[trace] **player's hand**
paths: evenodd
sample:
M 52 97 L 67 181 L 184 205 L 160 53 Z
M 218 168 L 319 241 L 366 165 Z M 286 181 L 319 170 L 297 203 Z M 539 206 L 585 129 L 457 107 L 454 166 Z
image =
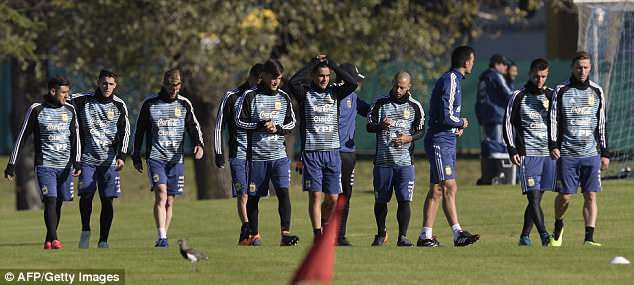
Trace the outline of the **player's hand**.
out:
M 9 180 L 9 181 L 13 181 L 15 178 L 15 166 L 9 163 L 5 169 L 4 174 L 5 178 Z
M 319 54 L 316 58 L 321 62 L 326 61 L 327 59 L 327 55 L 325 54 Z
M 125 161 L 121 159 L 117 159 L 115 163 L 115 170 L 117 171 L 121 171 L 123 168 L 125 164 Z
M 560 158 L 560 150 L 558 148 L 554 148 L 556 149 L 551 150 L 550 155 L 552 159 L 556 159 L 555 160 Z
M 461 137 L 463 135 L 464 131 L 464 129 L 457 129 L 455 134 L 456 134 L 457 137 Z
M 215 163 L 218 168 L 224 168 L 225 166 L 225 164 L 224 155 L 220 154 L 215 154 Z
M 511 157 L 511 162 L 516 165 L 519 166 L 520 166 L 520 156 L 517 154 L 516 154 Z
M 605 157 L 601 157 L 601 170 L 607 170 L 609 166 L 610 160 L 609 158 Z
M 295 162 L 295 171 L 299 173 L 301 175 L 303 175 L 303 162 L 301 159 Z
M 277 128 L 275 124 L 272 120 L 267 120 L 264 126 L 267 132 L 271 134 L 273 134 L 277 132 Z
M 385 117 L 382 123 L 382 129 L 387 129 L 392 126 L 393 122 L 393 120 L 391 118 L 387 117 Z
M 139 173 L 143 173 L 143 167 L 142 162 L 140 158 L 134 159 L 133 157 L 133 163 L 134 167 Z
M 72 174 L 73 177 L 77 177 L 81 175 L 81 169 L 74 169 L 73 173 Z
M 194 158 L 195 160 L 199 160 L 202 159 L 204 152 L 203 147 L 199 145 L 196 145 L 194 148 L 193 152 L 194 154 Z
M 402 145 L 406 144 L 412 141 L 412 136 L 404 134 L 400 134 L 398 137 L 393 140 L 392 141 L 395 146 L 398 147 Z
M 462 118 L 463 124 L 462 129 L 464 129 L 468 128 L 469 124 L 469 122 L 467 118 Z

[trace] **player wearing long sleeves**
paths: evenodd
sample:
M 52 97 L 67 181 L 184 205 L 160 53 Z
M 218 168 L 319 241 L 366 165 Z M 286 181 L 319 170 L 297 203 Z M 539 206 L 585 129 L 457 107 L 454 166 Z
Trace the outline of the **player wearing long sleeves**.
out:
M 289 95 L 279 88 L 282 77 L 283 69 L 279 63 L 269 60 L 264 64 L 261 76 L 261 81 L 257 88 L 247 91 L 240 99 L 236 108 L 236 124 L 238 129 L 244 131 L 247 137 L 246 141 L 238 140 L 238 152 L 246 152 L 248 193 L 247 212 L 249 227 L 249 238 L 240 244 L 257 246 L 261 244 L 258 226 L 259 197 L 268 196 L 269 182 L 273 184 L 278 200 L 278 210 L 281 222 L 281 238 L 280 245 L 285 246 L 296 245 L 299 240 L 297 236 L 290 234 L 291 212 L 291 206 L 289 194 L 290 178 L 290 161 L 286 155 L 285 135 L 290 134 L 296 123 Z
M 108 70 L 102 70 L 98 77 L 98 87 L 93 93 L 73 94 L 72 102 L 77 111 L 80 137 L 82 146 L 82 172 L 79 178 L 80 211 L 82 224 L 79 247 L 88 249 L 90 240 L 90 221 L 92 210 L 92 203 L 96 190 L 99 189 L 101 207 L 99 248 L 108 248 L 108 238 L 113 219 L 113 199 L 120 196 L 120 171 L 123 167 L 128 149 L 130 130 L 126 103 L 113 93 L 117 85 L 118 75 Z
M 413 245 L 406 237 L 411 215 L 411 203 L 413 196 L 415 177 L 415 172 L 413 160 L 414 141 L 423 137 L 424 131 L 424 112 L 421 104 L 410 95 L 411 81 L 411 76 L 406 72 L 401 71 L 396 74 L 393 80 L 393 87 L 387 96 L 379 99 L 371 106 L 368 116 L 367 132 L 376 133 L 376 152 L 374 160 L 373 181 L 375 196 L 374 212 L 377 225 L 377 234 L 372 244 L 374 246 L 383 246 L 387 240 L 386 220 L 388 209 L 388 204 L 394 191 L 396 195 L 398 204 L 397 218 L 399 226 L 397 245 L 409 247 Z
M 45 95 L 43 102 L 33 104 L 28 110 L 17 138 L 7 166 L 5 170 L 5 178 L 13 180 L 15 176 L 15 165 L 21 149 L 29 135 L 34 135 L 35 174 L 41 191 L 44 204 L 44 218 L 47 231 L 43 249 L 59 249 L 63 247 L 57 235 L 57 229 L 61 216 L 61 208 L 64 201 L 70 201 L 74 198 L 73 187 L 73 176 L 79 176 L 81 172 L 80 166 L 81 156 L 81 145 L 75 109 L 71 104 L 66 103 L 70 94 L 70 82 L 62 77 L 56 77 L 49 80 L 48 85 L 49 93 Z
M 529 74 L 529 80 L 523 88 L 515 92 L 507 107 L 503 132 L 510 160 L 520 168 L 520 182 L 522 193 L 526 195 L 528 202 L 524 212 L 524 222 L 522 232 L 520 236 L 519 245 L 524 246 L 530 246 L 532 242 L 529 237 L 533 224 L 538 228 L 542 244 L 546 246 L 549 242 L 549 235 L 544 225 L 544 219 L 541 202 L 544 191 L 554 190 L 555 182 L 556 161 L 550 158 L 548 146 L 548 134 L 549 108 L 553 90 L 545 86 L 548 74 L 548 62 L 544 59 L 538 58 L 531 63 Z
M 171 222 L 175 196 L 182 194 L 184 189 L 184 175 L 183 152 L 185 133 L 188 133 L 194 146 L 194 159 L 201 159 L 203 155 L 203 143 L 202 132 L 190 101 L 179 94 L 182 84 L 180 73 L 178 69 L 169 69 L 164 75 L 161 92 L 146 99 L 142 104 L 136 124 L 132 154 L 134 166 L 139 172 L 143 171 L 141 159 L 141 147 L 145 136 L 146 156 L 151 187 L 155 195 L 154 214 L 158 238 L 155 244 L 156 247 L 168 247 L 167 231 Z
M 257 87 L 260 81 L 262 64 L 258 63 L 251 67 L 247 80 L 238 87 L 227 92 L 222 98 L 218 110 L 214 132 L 214 140 L 215 162 L 217 167 L 223 168 L 225 164 L 225 160 L 223 152 L 223 130 L 226 129 L 228 134 L 229 150 L 229 159 L 232 182 L 232 195 L 236 198 L 238 215 L 242 223 L 239 239 L 239 245 L 249 239 L 248 217 L 247 216 L 246 205 L 248 197 L 247 193 L 246 168 L 246 153 L 242 152 L 238 154 L 238 140 L 246 141 L 246 133 L 242 130 L 239 135 L 235 122 L 235 111 L 238 100 L 246 91 Z
M 349 246 L 351 244 L 346 237 L 347 224 L 352 190 L 354 183 L 354 176 L 356 160 L 356 149 L 354 140 L 356 129 L 356 117 L 358 115 L 366 118 L 369 111 L 370 105 L 362 99 L 359 96 L 355 91 L 339 101 L 339 131 L 340 147 L 339 152 L 341 159 L 341 181 L 342 193 L 346 198 L 347 202 L 343 208 L 340 229 L 337 244 L 339 246 Z M 365 78 L 365 77 L 354 64 L 344 63 L 340 67 L 349 74 L 356 80 L 359 87 Z
M 481 129 L 481 176 L 476 183 L 479 185 L 485 185 L 492 184 L 492 179 L 498 176 L 501 168 L 500 159 L 508 159 L 507 155 L 506 146 L 504 142 L 502 133 L 505 110 L 509 100 L 513 94 L 513 90 L 507 83 L 507 77 L 510 61 L 501 55 L 497 54 L 490 58 L 489 68 L 480 75 L 477 94 L 476 107 L 476 116 Z
M 293 76 L 289 82 L 290 93 L 299 103 L 302 114 L 300 121 L 300 132 L 302 145 L 301 158 L 303 165 L 303 190 L 309 193 L 309 213 L 315 237 L 321 236 L 323 223 L 327 221 L 334 209 L 338 196 L 341 191 L 341 160 L 339 152 L 340 146 L 339 123 L 339 102 L 357 88 L 356 80 L 341 68 L 332 60 L 323 55 L 317 57 Z M 343 84 L 331 84 L 331 73 L 333 69 L 339 79 L 343 80 Z M 309 83 L 305 84 L 306 78 L 310 78 Z M 322 207 L 322 195 L 324 200 Z
M 556 87 L 551 106 L 550 113 L 549 146 L 552 158 L 559 159 L 557 166 L 558 188 L 558 194 L 555 201 L 555 228 L 551 241 L 551 246 L 562 246 L 563 218 L 572 197 L 580 186 L 583 193 L 584 199 L 585 244 L 591 246 L 600 246 L 601 244 L 594 241 L 594 232 L 597 216 L 597 193 L 602 190 L 600 173 L 609 167 L 609 156 L 606 126 L 606 99 L 602 89 L 599 85 L 589 80 L 589 73 L 591 69 L 591 56 L 585 52 L 578 52 L 572 60 L 571 69 L 571 78 L 567 81 Z
M 432 234 L 432 229 L 438 207 L 442 199 L 444 212 L 453 232 L 454 246 L 467 246 L 479 240 L 479 235 L 463 231 L 458 222 L 458 217 L 455 202 L 455 198 L 458 187 L 456 181 L 456 149 L 457 137 L 462 135 L 464 129 L 469 126 L 468 118 L 460 118 L 461 104 L 461 82 L 466 74 L 470 74 L 475 60 L 475 54 L 473 48 L 466 46 L 462 46 L 453 50 L 451 57 L 451 69 L 440 77 L 436 82 L 430 99 L 429 110 L 430 116 L 428 132 L 425 137 L 425 150 L 430 162 L 430 189 L 427 195 L 424 208 L 424 218 L 423 227 L 417 245 L 427 247 L 437 247 L 439 243 Z

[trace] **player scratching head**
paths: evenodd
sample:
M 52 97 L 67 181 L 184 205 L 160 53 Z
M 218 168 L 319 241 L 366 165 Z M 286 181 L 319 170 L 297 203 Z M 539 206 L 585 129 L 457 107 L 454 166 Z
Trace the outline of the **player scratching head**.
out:
M 332 71 L 324 57 L 324 60 L 315 65 L 311 71 L 311 75 L 313 83 L 317 86 L 323 90 L 327 88 L 330 82 L 331 76 Z

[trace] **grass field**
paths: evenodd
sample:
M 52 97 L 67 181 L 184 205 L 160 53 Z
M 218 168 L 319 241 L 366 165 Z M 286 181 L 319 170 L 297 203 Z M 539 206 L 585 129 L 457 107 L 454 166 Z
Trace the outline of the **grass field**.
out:
M 603 193 L 599 197 L 599 219 L 595 238 L 605 245 L 601 248 L 582 247 L 584 225 L 581 213 L 582 197 L 575 197 L 567 218 L 563 248 L 517 247 L 525 200 L 516 186 L 475 187 L 474 183 L 479 173 L 478 160 L 458 160 L 459 188 L 458 204 L 461 224 L 467 230 L 481 234 L 481 240 L 473 246 L 458 249 L 451 246 L 451 231 L 440 212 L 434 231 L 444 247 L 431 249 L 423 248 L 397 248 L 392 240 L 384 248 L 371 248 L 370 244 L 376 231 L 373 213 L 371 162 L 360 162 L 357 167 L 356 183 L 352 200 L 348 236 L 354 247 L 337 249 L 334 284 L 605 284 L 632 284 L 634 279 L 633 267 L 609 265 L 609 259 L 619 255 L 634 259 L 634 212 L 631 205 L 634 200 L 633 181 L 605 181 Z M 45 251 L 40 248 L 45 233 L 41 211 L 15 212 L 13 186 L 9 181 L 0 184 L 0 268 L 49 269 L 125 269 L 127 284 L 285 284 L 308 249 L 312 236 L 307 210 L 307 199 L 298 186 L 299 176 L 293 174 L 292 198 L 293 204 L 293 230 L 301 239 L 299 247 L 279 248 L 277 205 L 276 198 L 262 200 L 260 210 L 260 224 L 264 245 L 256 248 L 236 246 L 239 227 L 234 200 L 194 201 L 192 166 L 187 162 L 187 196 L 176 201 L 175 214 L 169 234 L 173 246 L 167 249 L 157 249 L 152 246 L 156 235 L 152 217 L 152 195 L 147 191 L 146 176 L 135 173 L 129 164 L 124 171 L 122 181 L 124 196 L 115 203 L 115 218 L 110 239 L 111 248 L 106 250 L 95 249 L 81 250 L 77 248 L 80 226 L 78 201 L 67 203 L 63 209 L 59 235 L 66 248 L 58 251 Z M 417 166 L 417 178 L 409 237 L 415 241 L 421 228 L 423 203 L 428 181 L 427 163 L 419 159 Z M 209 253 L 209 263 L 199 265 L 199 272 L 191 272 L 190 264 L 181 258 L 175 244 L 178 238 L 187 238 L 191 246 Z M 543 204 L 549 230 L 552 226 L 554 193 L 546 193 Z M 396 237 L 395 203 L 391 203 L 388 221 L 390 237 Z M 93 220 L 93 248 L 97 243 L 99 203 L 95 201 Z M 533 240 L 537 243 L 537 235 L 533 233 Z M 0 160 L 4 166 L 6 158 Z

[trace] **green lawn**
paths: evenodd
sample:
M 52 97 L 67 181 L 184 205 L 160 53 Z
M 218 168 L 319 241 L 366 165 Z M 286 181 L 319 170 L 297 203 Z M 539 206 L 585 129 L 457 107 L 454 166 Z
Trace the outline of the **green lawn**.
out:
M 474 187 L 479 171 L 478 160 L 458 160 L 459 188 L 458 204 L 461 226 L 482 236 L 476 245 L 464 248 L 451 247 L 451 231 L 440 212 L 434 231 L 445 248 L 396 248 L 392 239 L 384 248 L 371 248 L 370 244 L 376 231 L 373 213 L 373 196 L 371 192 L 371 162 L 361 162 L 357 168 L 356 183 L 352 200 L 348 236 L 354 246 L 349 248 L 338 248 L 334 284 L 631 284 L 634 274 L 631 266 L 616 266 L 608 264 L 611 258 L 619 255 L 634 259 L 634 215 L 631 204 L 634 199 L 632 181 L 606 181 L 599 199 L 600 213 L 595 239 L 605 244 L 603 248 L 587 248 L 582 246 L 584 226 L 581 211 L 581 196 L 575 197 L 567 218 L 563 248 L 521 248 L 516 245 L 521 225 L 525 201 L 517 186 Z M 234 200 L 194 201 L 192 168 L 189 162 L 187 169 L 187 195 L 176 202 L 175 215 L 169 234 L 172 244 L 169 249 L 154 249 L 153 244 L 156 236 L 152 215 L 152 196 L 147 189 L 146 176 L 132 171 L 131 164 L 126 167 L 122 179 L 124 196 L 115 203 L 115 219 L 110 238 L 111 249 L 77 250 L 80 227 L 78 201 L 64 205 L 59 235 L 66 248 L 58 251 L 42 251 L 41 244 L 45 233 L 41 211 L 18 212 L 14 210 L 13 185 L 8 182 L 0 183 L 0 193 L 5 198 L 0 201 L 0 268 L 75 269 L 125 269 L 127 284 L 285 284 L 308 249 L 312 236 L 307 210 L 307 199 L 298 186 L 299 176 L 293 173 L 292 199 L 293 203 L 293 230 L 301 239 L 299 247 L 279 248 L 277 205 L 275 197 L 261 201 L 260 224 L 264 245 L 257 248 L 236 246 L 239 227 Z M 427 161 L 419 160 L 417 164 L 417 178 L 409 236 L 414 242 L 421 228 L 423 203 L 428 181 Z M 178 238 L 187 238 L 191 246 L 209 253 L 209 263 L 200 265 L 197 273 L 192 272 L 189 263 L 180 258 L 175 245 Z M 554 194 L 547 193 L 543 202 L 548 228 L 552 227 L 552 209 Z M 390 207 L 388 227 L 391 238 L 396 236 L 395 202 Z M 93 218 L 93 248 L 98 236 L 98 204 L 96 200 Z M 4 165 L 6 157 L 0 161 Z

